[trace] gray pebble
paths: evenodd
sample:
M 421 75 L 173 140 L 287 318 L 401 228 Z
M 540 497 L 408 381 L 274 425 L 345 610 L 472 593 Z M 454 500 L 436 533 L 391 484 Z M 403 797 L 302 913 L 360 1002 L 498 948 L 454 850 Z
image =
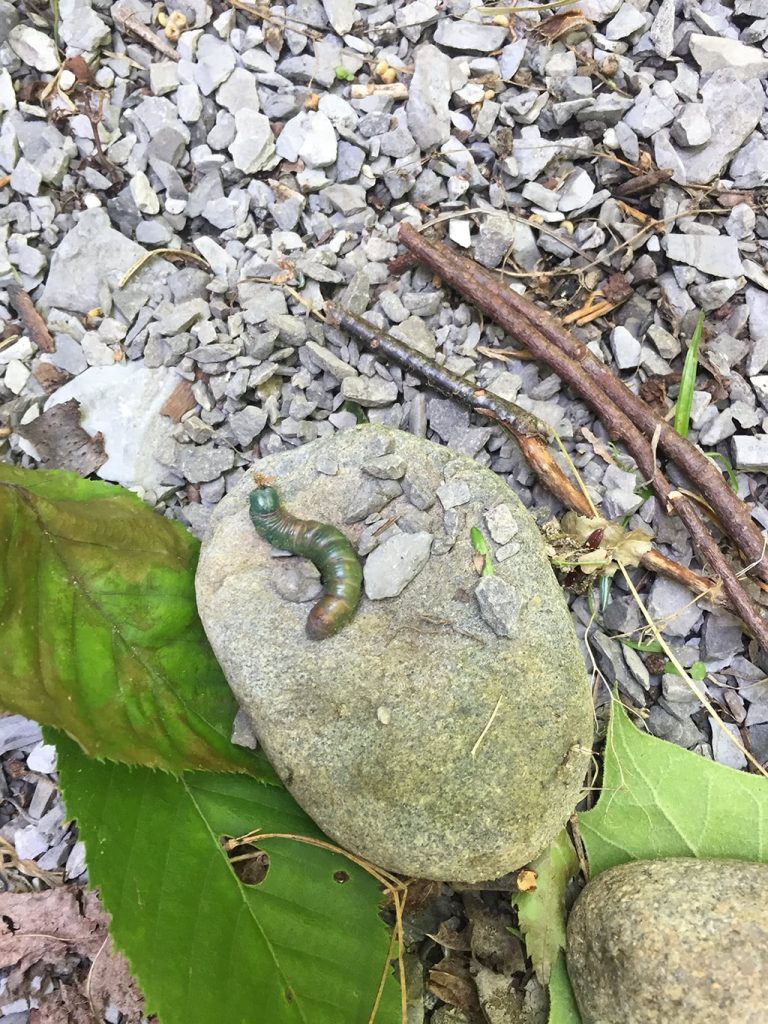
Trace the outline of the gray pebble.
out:
M 649 612 L 666 634 L 677 637 L 686 637 L 691 633 L 703 614 L 689 591 L 681 585 L 671 580 L 657 577 L 653 584 L 648 602 Z
M 338 461 L 328 456 L 319 456 L 315 462 L 315 467 L 316 471 L 324 475 L 333 476 L 337 476 L 339 469 Z
M 490 509 L 484 513 L 484 519 L 490 535 L 495 542 L 502 545 L 507 544 L 516 536 L 519 527 L 510 506 L 506 504 L 502 504 Z
M 768 435 L 764 433 L 758 436 L 746 435 L 735 435 L 732 440 L 732 454 L 735 469 L 754 472 L 768 472 Z
M 441 484 L 437 489 L 437 495 L 444 509 L 448 510 L 467 503 L 470 499 L 471 493 L 468 483 L 464 480 L 460 479 L 454 479 Z
M 321 594 L 323 590 L 319 572 L 313 564 L 304 559 L 294 564 L 286 564 L 281 572 L 275 579 L 274 585 L 277 592 L 284 600 L 294 603 L 299 603 L 316 600 Z M 294 562 L 293 558 L 287 561 Z
M 360 522 L 369 515 L 380 511 L 402 492 L 401 484 L 391 480 L 369 480 L 362 483 L 346 513 L 343 521 L 350 523 Z
M 388 381 L 378 377 L 345 376 L 341 383 L 341 392 L 345 399 L 353 401 L 366 408 L 383 408 L 397 400 L 397 385 L 392 381 Z
M 265 427 L 267 420 L 267 412 L 262 408 L 249 405 L 234 414 L 228 419 L 237 444 L 245 446 L 250 445 Z

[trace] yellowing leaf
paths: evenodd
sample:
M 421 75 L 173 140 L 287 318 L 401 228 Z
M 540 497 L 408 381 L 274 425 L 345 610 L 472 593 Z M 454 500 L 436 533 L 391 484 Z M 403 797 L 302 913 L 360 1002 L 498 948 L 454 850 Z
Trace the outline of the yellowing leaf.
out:
M 237 704 L 210 649 L 197 614 L 193 582 L 199 543 L 177 523 L 163 517 L 126 490 L 61 471 L 29 470 L 0 466 L 0 707 L 65 730 L 92 756 L 177 771 L 193 768 L 252 772 L 266 780 L 277 781 L 265 759 L 231 744 L 229 738 Z

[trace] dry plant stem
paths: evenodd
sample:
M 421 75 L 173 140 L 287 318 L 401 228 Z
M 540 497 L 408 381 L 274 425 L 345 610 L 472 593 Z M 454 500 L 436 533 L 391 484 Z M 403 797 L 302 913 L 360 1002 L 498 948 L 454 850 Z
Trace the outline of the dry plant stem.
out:
M 131 33 L 169 59 L 178 62 L 180 57 L 177 51 L 161 37 L 155 34 L 149 27 L 139 20 L 137 15 L 133 13 L 122 13 L 118 12 L 114 16 L 116 22 L 125 30 Z
M 641 565 L 648 570 L 675 580 L 689 589 L 694 593 L 704 596 L 715 605 L 728 606 L 728 601 L 719 584 L 712 580 L 670 559 L 656 549 L 652 549 L 644 554 L 640 560 Z
M 732 567 L 723 555 L 692 502 L 678 491 L 673 491 L 665 477 L 659 472 L 651 444 L 635 425 L 636 418 L 623 397 L 631 393 L 607 370 L 608 375 L 619 385 L 618 400 L 622 405 L 614 404 L 607 391 L 601 391 L 602 380 L 590 374 L 583 362 L 550 340 L 539 327 L 528 319 L 530 303 L 520 309 L 506 299 L 505 293 L 519 300 L 518 296 L 472 262 L 457 256 L 444 244 L 431 244 L 408 225 L 403 223 L 400 230 L 401 239 L 427 266 L 515 337 L 573 388 L 600 418 L 613 438 L 624 443 L 665 510 L 678 514 L 691 536 L 702 564 L 708 564 L 722 582 L 730 609 L 739 617 L 764 650 L 768 653 L 768 623 L 741 585 Z M 569 337 L 568 348 L 578 353 L 586 348 L 549 318 L 559 335 Z M 747 510 L 739 501 L 742 524 Z M 724 519 L 732 524 L 734 520 L 725 513 Z M 760 537 L 760 556 L 764 549 Z M 640 402 L 653 419 L 653 414 Z
M 628 588 L 634 599 L 654 638 L 659 644 L 675 668 L 678 674 L 684 681 L 691 691 L 710 715 L 718 728 L 723 732 L 728 741 L 738 749 L 757 772 L 768 779 L 768 771 L 756 759 L 749 749 L 729 731 L 704 690 L 689 675 L 662 636 L 655 622 L 648 609 L 640 597 L 624 565 L 619 562 L 619 568 L 623 575 Z
M 19 316 L 30 338 L 42 352 L 51 353 L 55 351 L 55 343 L 42 317 L 37 311 L 31 298 L 22 288 L 15 284 L 8 284 L 7 289 L 11 303 Z
M 509 288 L 492 274 L 455 252 L 443 242 L 430 242 L 405 222 L 400 228 L 400 239 L 407 248 L 445 281 L 473 302 L 534 353 L 542 341 L 550 343 L 575 362 L 603 393 L 649 438 L 659 431 L 658 445 L 697 486 L 725 524 L 730 535 L 751 563 L 751 570 L 763 580 L 768 581 L 768 561 L 763 534 L 752 519 L 747 507 L 730 488 L 711 460 L 686 439 L 682 437 L 587 349 L 584 345 L 551 315 Z M 541 355 L 545 362 L 551 363 L 548 357 Z M 562 378 L 573 383 L 568 375 Z M 603 397 L 597 394 L 598 405 Z M 586 402 L 590 400 L 580 391 Z
M 375 329 L 373 325 L 329 302 L 326 307 L 330 317 L 357 339 L 370 347 L 383 353 L 393 361 L 420 376 L 449 397 L 465 402 L 473 411 L 496 421 L 514 437 L 523 455 L 540 482 L 567 507 L 584 516 L 593 517 L 595 511 L 588 499 L 563 472 L 540 435 L 522 432 L 514 420 L 503 415 L 506 404 L 499 398 L 493 411 L 477 400 L 478 393 L 487 398 L 487 393 L 473 387 L 466 380 L 444 370 L 431 360 L 391 337 Z M 673 561 L 657 551 L 649 551 L 640 561 L 646 568 L 674 579 L 698 594 L 714 595 L 717 589 L 712 581 Z M 523 412 L 512 405 L 511 411 Z

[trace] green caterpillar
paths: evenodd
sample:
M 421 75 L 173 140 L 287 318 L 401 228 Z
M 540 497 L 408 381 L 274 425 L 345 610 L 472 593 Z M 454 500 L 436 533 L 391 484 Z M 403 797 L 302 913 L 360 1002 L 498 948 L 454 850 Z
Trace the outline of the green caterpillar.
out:
M 261 483 L 257 478 L 258 486 L 250 494 L 250 516 L 257 533 L 275 547 L 309 559 L 320 571 L 324 594 L 311 610 L 305 627 L 310 639 L 323 639 L 334 634 L 352 619 L 360 600 L 363 574 L 362 568 L 356 553 L 346 536 L 334 527 L 314 521 L 298 519 L 283 509 L 276 489 Z

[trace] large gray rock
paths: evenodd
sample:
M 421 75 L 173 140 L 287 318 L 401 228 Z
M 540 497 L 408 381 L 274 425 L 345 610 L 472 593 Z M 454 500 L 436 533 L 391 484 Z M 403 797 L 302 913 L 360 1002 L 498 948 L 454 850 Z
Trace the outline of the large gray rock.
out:
M 108 460 L 96 471 L 100 478 L 131 488 L 157 489 L 168 480 L 168 469 L 158 461 L 162 446 L 169 440 L 173 424 L 159 412 L 178 383 L 178 377 L 167 367 L 151 369 L 136 361 L 124 361 L 107 366 L 92 366 L 58 389 L 46 402 L 45 410 L 75 398 L 81 405 L 81 425 L 91 435 L 101 432 Z
M 674 181 L 682 185 L 708 182 L 724 171 L 729 161 L 744 142 L 750 138 L 763 113 L 763 91 L 757 81 L 741 81 L 734 69 L 723 69 L 713 72 L 701 89 L 702 114 L 711 127 L 711 139 L 708 144 L 692 150 L 675 147 L 670 140 L 670 129 L 662 128 L 654 137 L 655 158 L 659 167 L 672 170 Z
M 53 307 L 72 312 L 85 313 L 101 305 L 105 293 L 116 288 L 121 278 L 147 251 L 112 227 L 107 212 L 101 207 L 83 210 L 76 225 L 68 231 L 55 250 L 40 303 L 46 309 Z
M 251 473 L 217 507 L 202 549 L 197 579 L 198 606 L 205 628 L 231 686 L 251 720 L 264 749 L 295 798 L 336 842 L 380 865 L 407 875 L 469 881 L 495 877 L 526 863 L 547 845 L 577 803 L 592 739 L 592 709 L 587 679 L 569 615 L 533 520 L 501 479 L 462 455 L 400 431 L 367 425 L 256 462 L 253 469 L 275 480 L 286 509 L 297 515 L 339 526 L 355 544 L 361 535 L 385 545 L 401 529 L 418 537 L 433 535 L 432 551 L 395 598 L 370 583 L 375 556 L 366 563 L 366 592 L 354 620 L 334 636 L 318 642 L 305 637 L 308 604 L 290 603 L 284 577 L 295 572 L 297 558 L 276 557 L 248 520 L 248 496 L 254 485 Z M 516 629 L 509 631 L 509 601 L 495 616 L 473 596 L 480 579 L 474 567 L 470 527 L 484 528 L 484 512 L 504 503 L 516 524 L 517 555 L 496 565 L 497 578 L 515 593 Z M 384 508 L 351 525 L 349 511 L 367 480 L 360 468 L 389 453 L 408 466 L 402 481 L 374 481 L 391 485 Z M 418 511 L 408 501 L 408 480 L 467 481 L 471 498 L 447 514 L 436 500 Z M 461 517 L 454 545 L 445 542 L 444 515 Z M 339 469 L 332 477 L 317 470 L 331 460 Z M 496 635 L 493 625 L 498 618 L 512 637 Z
M 587 885 L 570 914 L 567 932 L 568 972 L 584 1024 L 654 1024 L 680 1022 L 687 1024 L 764 1024 L 768 1016 L 768 864 L 675 858 L 628 863 L 608 870 Z

